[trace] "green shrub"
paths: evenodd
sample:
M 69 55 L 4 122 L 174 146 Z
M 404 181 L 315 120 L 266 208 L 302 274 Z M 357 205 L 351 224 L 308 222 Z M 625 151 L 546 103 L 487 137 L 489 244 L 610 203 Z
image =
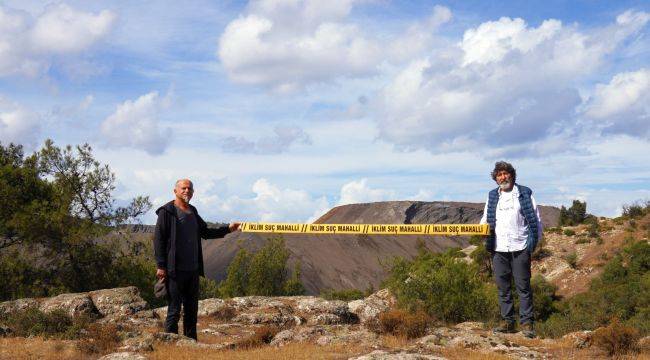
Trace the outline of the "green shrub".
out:
M 215 281 L 206 277 L 199 277 L 199 299 L 220 298 L 222 297 L 221 293 L 219 289 L 219 284 Z
M 581 237 L 575 241 L 575 244 L 586 244 L 591 243 L 591 239 L 585 237 Z
M 300 264 L 296 264 L 290 278 L 287 263 L 290 252 L 286 249 L 283 237 L 268 238 L 266 245 L 253 254 L 244 249 L 239 251 L 228 267 L 226 279 L 219 284 L 219 294 L 224 297 L 231 297 L 253 295 L 267 296 L 298 295 L 304 294 L 304 287 L 300 280 Z
M 586 220 L 588 216 L 586 212 L 586 202 L 582 202 L 578 200 L 573 200 L 572 206 L 567 209 L 563 205 L 560 210 L 559 221 L 559 226 L 572 226 L 576 225 L 581 224 Z
M 322 291 L 320 295 L 323 298 L 327 300 L 335 300 L 350 301 L 364 298 L 364 292 L 360 290 L 356 289 L 347 289 L 339 290 L 327 289 Z
M 458 260 L 451 252 L 436 254 L 428 252 L 421 252 L 412 262 L 401 258 L 395 258 L 392 264 L 389 275 L 385 283 L 395 295 L 400 307 L 412 312 L 423 310 L 433 317 L 446 322 L 459 322 L 473 320 L 489 320 L 496 317 L 497 301 L 496 290 L 494 286 L 483 282 L 479 279 L 477 265 Z
M 624 205 L 622 215 L 628 218 L 632 218 L 632 219 L 641 217 L 650 212 L 650 201 L 641 202 L 640 200 L 636 202 L 628 205 Z
M 576 234 L 574 230 L 572 229 L 566 229 L 563 231 L 564 235 L 569 236 L 574 236 Z
M 631 326 L 638 330 L 644 336 L 650 333 L 650 278 L 650 245 L 645 241 L 640 241 L 627 246 L 604 266 L 603 273 L 592 281 L 587 292 L 576 295 L 570 299 L 556 303 L 558 311 L 550 315 L 547 320 L 538 324 L 538 330 L 540 335 L 548 337 L 558 337 L 568 332 L 580 330 L 591 330 L 607 325 L 612 318 L 617 318 L 626 326 Z
M 75 339 L 80 337 L 84 328 L 90 323 L 91 319 L 85 316 L 81 316 L 75 319 L 69 316 L 66 311 L 59 309 L 46 313 L 35 307 L 30 307 L 20 311 L 15 311 L 5 315 L 0 320 L 12 330 L 12 336 L 24 337 L 35 336 L 42 336 L 48 338 L 52 337 L 56 338 L 71 339 Z

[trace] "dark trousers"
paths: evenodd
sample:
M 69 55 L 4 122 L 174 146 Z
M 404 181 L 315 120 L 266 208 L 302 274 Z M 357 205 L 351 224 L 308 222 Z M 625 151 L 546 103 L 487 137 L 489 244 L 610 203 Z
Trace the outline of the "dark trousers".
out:
M 183 308 L 183 335 L 197 340 L 197 332 L 196 328 L 198 307 L 199 279 L 198 271 L 181 271 L 177 270 L 175 276 L 167 278 L 167 297 L 168 303 L 167 316 L 165 322 L 165 332 L 174 333 L 178 333 L 178 323 L 180 318 L 181 304 Z
M 502 319 L 509 322 L 515 322 L 514 304 L 511 287 L 513 277 L 520 303 L 519 310 L 519 320 L 520 324 L 531 323 L 534 321 L 533 310 L 533 295 L 530 283 L 531 273 L 531 261 L 529 252 L 525 249 L 517 252 L 494 252 L 492 259 L 494 277 L 498 288 L 500 311 Z

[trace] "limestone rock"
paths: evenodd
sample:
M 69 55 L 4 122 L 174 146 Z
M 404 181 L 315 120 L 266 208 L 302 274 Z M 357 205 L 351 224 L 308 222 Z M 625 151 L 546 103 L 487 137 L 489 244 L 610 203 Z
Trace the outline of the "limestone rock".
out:
M 21 311 L 31 307 L 38 307 L 39 303 L 36 299 L 30 298 L 20 299 L 11 301 L 7 301 L 0 303 L 0 315 L 4 315 L 12 312 Z
M 70 294 L 63 294 L 47 299 L 40 303 L 39 308 L 42 311 L 47 313 L 56 310 L 63 310 L 72 317 L 77 317 L 83 315 L 89 315 L 97 314 L 97 310 L 91 298 L 85 293 L 72 293 Z
M 307 317 L 307 322 L 310 324 L 332 324 L 355 323 L 359 320 L 356 315 L 350 312 L 347 303 L 339 300 L 327 300 L 317 297 L 306 297 L 296 302 L 296 309 Z
M 571 341 L 572 345 L 576 348 L 580 349 L 590 347 L 592 343 L 593 331 L 585 330 L 587 331 L 578 331 L 566 334 L 562 338 L 563 340 L 567 340 Z
M 134 352 L 118 352 L 116 353 L 112 353 L 101 357 L 99 360 L 144 360 L 148 359 L 145 356 L 138 354 Z
M 357 357 L 350 358 L 347 360 L 444 360 L 445 358 L 433 355 L 413 353 L 409 353 L 404 351 L 398 352 L 393 353 L 382 350 L 376 350 L 368 354 Z
M 95 306 L 102 316 L 116 318 L 116 317 L 129 316 L 139 311 L 147 309 L 148 305 L 146 301 L 142 299 L 137 288 L 134 286 L 120 288 L 106 289 L 89 292 L 89 294 Z
M 211 299 L 200 300 L 198 306 L 198 316 L 209 316 L 213 315 L 217 313 L 227 306 L 226 301 L 216 298 L 209 298 Z
M 394 297 L 387 288 L 375 293 L 364 299 L 356 300 L 349 302 L 348 305 L 349 310 L 358 317 L 361 323 L 365 325 L 378 320 L 380 314 L 387 311 L 395 305 L 396 301 Z
M 153 351 L 154 336 L 150 334 L 146 333 L 139 336 L 128 338 L 122 342 L 122 346 L 118 349 L 122 351 L 134 352 L 149 351 Z

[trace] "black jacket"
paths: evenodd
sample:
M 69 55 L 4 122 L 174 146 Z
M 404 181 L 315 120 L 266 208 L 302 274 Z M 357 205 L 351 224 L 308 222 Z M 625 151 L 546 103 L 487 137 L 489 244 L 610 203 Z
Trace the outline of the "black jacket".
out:
M 166 270 L 169 276 L 175 276 L 176 255 L 177 217 L 177 211 L 173 200 L 155 210 L 158 217 L 154 235 L 154 250 L 157 268 Z M 225 226 L 213 229 L 207 227 L 206 223 L 199 215 L 195 207 L 191 205 L 189 205 L 196 216 L 198 222 L 199 236 L 198 253 L 199 275 L 204 277 L 204 268 L 202 252 L 202 247 L 200 243 L 201 238 L 208 239 L 221 238 L 230 232 L 229 227 Z

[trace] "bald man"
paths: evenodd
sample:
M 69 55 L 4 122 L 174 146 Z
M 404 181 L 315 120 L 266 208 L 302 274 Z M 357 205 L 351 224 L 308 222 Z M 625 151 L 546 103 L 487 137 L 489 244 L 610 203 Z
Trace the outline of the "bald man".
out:
M 204 276 L 204 268 L 202 255 L 201 238 L 209 239 L 220 238 L 239 228 L 240 223 L 235 223 L 217 228 L 208 228 L 206 223 L 199 215 L 195 207 L 189 204 L 194 192 L 193 183 L 188 179 L 181 179 L 176 182 L 173 191 L 175 198 L 155 211 L 158 217 L 154 235 L 154 248 L 157 267 L 157 277 L 164 280 L 166 284 L 168 308 L 165 324 L 165 331 L 171 333 L 178 333 L 178 322 L 180 318 L 181 305 L 184 309 L 183 322 L 183 332 L 186 337 L 197 339 L 196 325 L 197 321 L 199 286 L 199 276 Z

